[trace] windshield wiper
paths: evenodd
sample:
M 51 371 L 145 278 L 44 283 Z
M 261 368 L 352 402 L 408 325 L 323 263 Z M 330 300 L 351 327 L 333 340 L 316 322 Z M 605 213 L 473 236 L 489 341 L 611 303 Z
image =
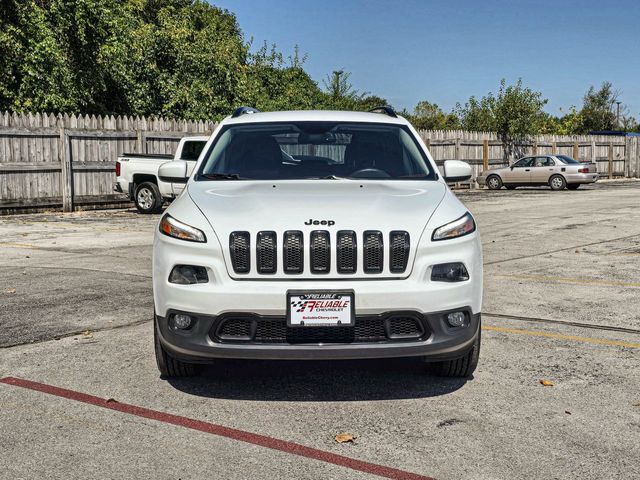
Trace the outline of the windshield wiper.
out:
M 342 177 L 331 174 L 331 175 L 315 177 L 309 177 L 306 179 L 322 179 L 339 180 L 343 180 L 347 179 L 346 177 Z
M 207 178 L 207 179 L 218 180 L 239 180 L 243 178 L 236 174 L 214 173 L 210 173 L 206 174 L 202 174 L 201 176 Z

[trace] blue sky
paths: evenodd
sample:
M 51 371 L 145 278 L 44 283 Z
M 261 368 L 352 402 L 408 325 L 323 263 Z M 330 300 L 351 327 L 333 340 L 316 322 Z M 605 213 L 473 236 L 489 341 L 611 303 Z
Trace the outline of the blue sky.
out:
M 562 1 L 498 1 L 340 0 L 210 0 L 214 4 L 235 13 L 246 38 L 253 37 L 255 47 L 263 42 L 274 43 L 286 55 L 292 53 L 295 45 L 309 55 L 305 68 L 318 83 L 332 70 L 341 69 L 352 72 L 351 81 L 355 88 L 385 97 L 397 108 L 412 108 L 420 99 L 426 99 L 449 111 L 457 101 L 464 102 L 471 95 L 481 96 L 497 89 L 501 77 L 512 83 L 521 77 L 526 85 L 542 92 L 549 101 L 546 111 L 559 115 L 559 107 L 580 106 L 583 95 L 590 85 L 598 86 L 605 80 L 611 81 L 634 116 L 640 119 L 640 1 Z

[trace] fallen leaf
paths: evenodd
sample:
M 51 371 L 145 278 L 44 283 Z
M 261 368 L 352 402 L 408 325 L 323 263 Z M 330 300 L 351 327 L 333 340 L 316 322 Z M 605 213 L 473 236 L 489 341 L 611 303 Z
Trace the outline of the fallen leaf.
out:
M 541 385 L 546 386 L 554 386 L 554 383 L 552 381 L 543 379 L 540 379 L 539 382 Z
M 91 335 L 91 331 L 89 330 L 87 330 L 82 333 L 85 336 L 89 336 Z
M 354 442 L 357 437 L 353 435 L 346 433 L 342 433 L 335 436 L 335 441 L 339 443 L 354 443 Z
M 106 401 L 106 403 L 118 403 L 118 401 L 113 398 L 108 398 Z
M 16 293 L 16 289 L 15 288 L 12 288 L 7 290 L 6 289 L 6 293 L 10 294 L 14 294 Z
M 571 412 L 567 410 L 565 410 L 565 414 L 571 415 Z
M 636 402 L 631 405 L 635 407 L 640 407 L 640 402 Z
M 575 250 L 575 253 L 580 253 L 580 251 L 579 250 Z

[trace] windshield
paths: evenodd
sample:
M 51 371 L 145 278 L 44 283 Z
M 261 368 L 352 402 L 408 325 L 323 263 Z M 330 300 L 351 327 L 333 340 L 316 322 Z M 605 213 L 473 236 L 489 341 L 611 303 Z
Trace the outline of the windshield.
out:
M 372 123 L 289 122 L 285 123 L 259 123 L 227 126 L 219 135 L 207 154 L 198 172 L 196 180 L 269 180 L 342 178 L 397 179 L 437 179 L 436 175 L 409 129 L 403 126 Z
M 562 162 L 565 164 L 579 164 L 581 163 L 577 161 L 570 157 L 563 155 L 557 155 L 556 157 Z

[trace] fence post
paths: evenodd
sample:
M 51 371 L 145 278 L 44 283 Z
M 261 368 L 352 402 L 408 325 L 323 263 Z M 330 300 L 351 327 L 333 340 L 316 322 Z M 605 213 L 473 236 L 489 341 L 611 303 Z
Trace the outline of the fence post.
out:
M 488 139 L 484 139 L 486 140 L 483 140 L 483 170 L 485 171 L 489 169 L 489 143 Z
M 428 150 L 430 151 L 431 143 L 430 138 L 427 138 L 425 141 L 426 145 Z
M 557 154 L 557 142 L 553 141 L 555 142 L 552 142 L 552 154 L 555 155 Z
M 538 151 L 538 145 L 537 140 L 534 140 L 532 146 L 532 155 L 537 155 Z
M 74 210 L 73 199 L 73 174 L 71 160 L 71 145 L 69 133 L 65 132 L 64 124 L 61 120 L 59 123 L 59 143 L 58 147 L 60 164 L 61 164 L 61 182 L 62 200 L 63 212 L 71 212 Z
M 576 160 L 580 159 L 579 158 L 579 146 L 577 141 L 574 141 L 573 148 L 573 158 Z
M 460 160 L 460 139 L 458 136 L 455 140 L 455 159 Z
M 613 142 L 609 141 L 608 154 L 608 178 L 611 179 L 613 178 Z
M 597 165 L 596 146 L 595 140 L 592 140 L 591 143 L 591 159 L 592 163 L 596 163 Z
M 136 149 L 138 154 L 144 154 L 143 147 L 143 131 L 137 127 L 136 132 L 136 138 L 137 136 L 136 145 Z

